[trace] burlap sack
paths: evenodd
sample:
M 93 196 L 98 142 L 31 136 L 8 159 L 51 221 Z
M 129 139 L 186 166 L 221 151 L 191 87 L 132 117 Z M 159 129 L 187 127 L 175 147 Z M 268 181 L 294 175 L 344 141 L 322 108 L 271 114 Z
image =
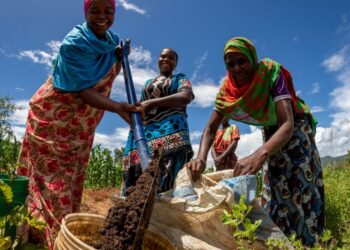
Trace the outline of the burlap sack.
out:
M 247 194 L 247 202 L 252 204 L 253 208 L 249 216 L 252 221 L 262 219 L 262 223 L 256 233 L 258 240 L 254 245 L 254 249 L 267 249 L 264 243 L 269 237 L 281 239 L 286 238 L 279 228 L 275 225 L 263 208 L 260 207 L 257 199 L 253 199 L 255 195 L 254 184 L 252 177 L 236 179 L 232 180 L 233 172 L 232 170 L 221 171 L 205 175 L 203 175 L 201 181 L 192 184 L 188 169 L 184 168 L 179 174 L 175 182 L 174 190 L 162 194 L 158 197 L 154 207 L 150 224 L 149 229 L 169 239 L 179 249 L 207 250 L 216 249 L 236 249 L 236 245 L 233 233 L 232 228 L 223 224 L 220 218 L 223 213 L 223 209 L 230 210 L 230 205 L 239 197 L 239 193 L 243 192 Z M 225 183 L 228 179 L 229 184 Z

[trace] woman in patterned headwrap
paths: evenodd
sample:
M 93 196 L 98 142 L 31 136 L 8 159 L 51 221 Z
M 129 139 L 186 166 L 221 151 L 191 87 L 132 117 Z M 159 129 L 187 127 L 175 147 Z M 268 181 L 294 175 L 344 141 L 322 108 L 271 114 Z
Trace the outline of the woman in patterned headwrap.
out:
M 233 172 L 235 176 L 241 175 L 256 174 L 263 166 L 266 160 L 268 164 L 263 169 L 264 190 L 262 196 L 262 205 L 268 212 L 270 216 L 286 235 L 296 234 L 307 246 L 315 243 L 317 234 L 323 233 L 324 225 L 324 189 L 322 179 L 322 170 L 318 151 L 315 142 L 315 131 L 316 121 L 305 103 L 296 95 L 290 73 L 281 65 L 275 61 L 266 58 L 258 62 L 255 46 L 247 38 L 237 37 L 228 41 L 224 49 L 224 61 L 228 72 L 223 84 L 217 94 L 213 113 L 204 131 L 202 138 L 198 155 L 196 159 L 186 165 L 192 170 L 193 179 L 198 179 L 205 168 L 208 151 L 222 119 L 226 117 L 252 125 L 263 126 L 264 138 L 264 144 L 252 154 L 238 161 Z
M 84 9 L 86 22 L 73 28 L 66 36 L 62 42 L 59 53 L 53 63 L 53 73 L 30 100 L 26 129 L 19 158 L 19 167 L 16 173 L 29 177 L 29 199 L 28 206 L 30 211 L 34 216 L 48 223 L 45 232 L 48 247 L 52 249 L 55 236 L 59 229 L 62 218 L 69 213 L 78 212 L 81 201 L 85 172 L 93 143 L 95 130 L 106 110 L 117 114 L 130 123 L 129 113 L 139 111 L 138 107 L 121 102 L 115 102 L 109 98 L 113 82 L 121 68 L 120 58 L 121 50 L 116 48 L 120 42 L 118 36 L 109 30 L 114 21 L 115 7 L 115 0 L 84 0 Z M 43 236 L 30 230 L 30 237 L 42 240 Z
M 218 171 L 229 169 L 233 169 L 235 166 L 237 161 L 237 157 L 235 153 L 240 137 L 239 130 L 237 126 L 233 124 L 229 124 L 229 117 L 224 117 L 221 123 L 222 128 L 217 130 L 214 141 L 211 151 L 211 154 L 213 158 L 216 169 Z
M 170 48 L 166 48 L 159 54 L 158 64 L 160 75 L 147 81 L 144 86 L 142 91 L 141 104 L 145 112 L 145 123 L 144 130 L 146 139 L 152 155 L 154 150 L 162 146 L 163 148 L 163 153 L 159 163 L 161 167 L 161 178 L 158 192 L 167 191 L 173 187 L 174 180 L 177 174 L 184 164 L 192 158 L 193 153 L 190 140 L 189 129 L 187 121 L 186 107 L 194 98 L 190 81 L 183 73 L 173 74 L 178 61 L 178 56 L 176 52 Z M 123 158 L 123 182 L 121 196 L 127 195 L 127 188 L 134 185 L 141 172 L 140 162 L 132 132 L 130 131 Z

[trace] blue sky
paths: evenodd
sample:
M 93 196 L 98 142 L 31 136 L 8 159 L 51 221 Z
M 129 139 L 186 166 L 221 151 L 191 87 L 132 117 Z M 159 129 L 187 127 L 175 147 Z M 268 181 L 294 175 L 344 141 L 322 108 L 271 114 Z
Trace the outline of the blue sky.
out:
M 167 46 L 175 49 L 179 55 L 179 62 L 176 72 L 184 72 L 191 80 L 196 98 L 188 108 L 188 117 L 193 146 L 197 152 L 200 137 L 212 111 L 214 97 L 226 73 L 222 53 L 225 42 L 233 36 L 244 36 L 253 41 L 256 46 L 259 58 L 269 57 L 276 60 L 289 69 L 292 74 L 297 92 L 310 106 L 319 122 L 316 137 L 321 156 L 330 155 L 334 156 L 346 154 L 350 147 L 350 3 L 346 0 L 327 1 L 305 0 L 238 1 L 234 0 L 202 1 L 186 0 L 117 0 L 117 9 L 115 22 L 112 28 L 122 38 L 130 38 L 132 42 L 132 51 L 129 57 L 137 93 L 141 93 L 141 87 L 146 80 L 157 75 L 157 59 L 160 51 Z M 82 0 L 0 0 L 0 95 L 10 97 L 24 109 L 15 114 L 12 120 L 13 128 L 19 138 L 23 135 L 29 99 L 47 78 L 51 70 L 51 61 L 57 53 L 61 39 L 77 24 L 81 24 L 84 20 Z M 127 138 L 128 126 L 116 114 L 106 114 L 97 130 L 95 142 L 110 148 L 123 146 Z M 261 134 L 260 129 L 237 123 L 242 134 L 237 151 L 239 157 L 243 157 L 253 152 L 261 143 Z M 121 73 L 115 82 L 112 94 L 114 100 L 126 101 L 123 77 Z

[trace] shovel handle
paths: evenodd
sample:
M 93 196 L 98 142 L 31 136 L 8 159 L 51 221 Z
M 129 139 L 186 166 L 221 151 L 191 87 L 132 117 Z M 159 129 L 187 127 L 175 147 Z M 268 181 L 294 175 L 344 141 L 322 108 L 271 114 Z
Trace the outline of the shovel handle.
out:
M 140 159 L 141 166 L 143 171 L 148 168 L 149 164 L 151 163 L 151 159 L 149 150 L 145 136 L 142 121 L 141 115 L 138 111 L 137 113 L 131 113 L 131 117 L 133 134 L 136 145 Z M 129 39 L 121 41 L 122 51 L 122 65 L 125 84 L 126 88 L 127 96 L 129 104 L 136 104 L 137 102 L 132 76 L 128 59 L 128 55 L 130 50 L 130 40 Z

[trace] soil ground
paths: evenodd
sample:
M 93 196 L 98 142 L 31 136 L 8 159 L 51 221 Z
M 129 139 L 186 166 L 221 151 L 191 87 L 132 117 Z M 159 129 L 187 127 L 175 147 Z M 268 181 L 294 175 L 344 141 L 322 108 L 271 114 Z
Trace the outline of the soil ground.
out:
M 83 193 L 82 202 L 80 209 L 80 212 L 85 213 L 89 213 L 107 216 L 109 208 L 110 208 L 114 205 L 112 199 L 111 201 L 111 196 L 112 194 L 120 196 L 119 195 L 119 188 L 108 188 L 96 190 L 85 188 Z

